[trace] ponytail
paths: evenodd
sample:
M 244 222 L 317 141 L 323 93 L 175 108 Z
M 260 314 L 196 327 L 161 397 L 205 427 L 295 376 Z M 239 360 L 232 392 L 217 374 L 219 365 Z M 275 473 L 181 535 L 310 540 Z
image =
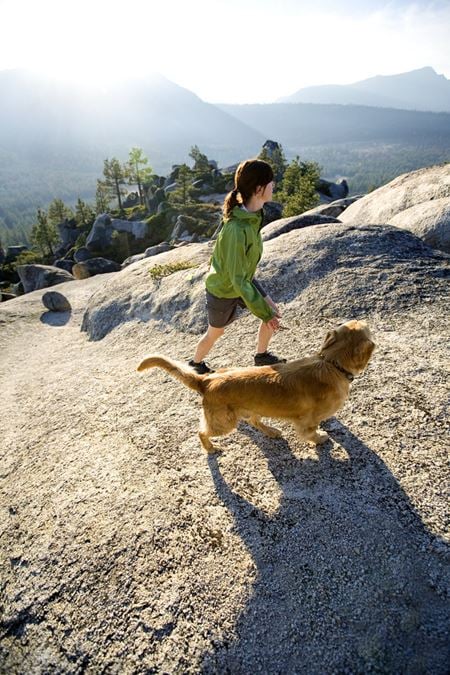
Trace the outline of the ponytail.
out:
M 230 218 L 233 210 L 236 206 L 240 204 L 240 202 L 238 199 L 239 189 L 235 188 L 230 192 L 228 193 L 224 201 L 223 210 L 224 219 L 226 220 Z

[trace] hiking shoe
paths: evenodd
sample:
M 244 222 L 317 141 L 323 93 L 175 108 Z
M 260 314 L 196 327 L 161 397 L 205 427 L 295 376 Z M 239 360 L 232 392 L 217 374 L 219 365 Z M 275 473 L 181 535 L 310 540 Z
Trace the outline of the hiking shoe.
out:
M 193 359 L 188 362 L 188 365 L 192 368 L 199 374 L 205 374 L 214 372 L 214 370 L 209 367 L 205 361 L 201 361 L 197 363 L 196 363 Z
M 273 365 L 280 363 L 284 363 L 288 360 L 278 356 L 268 351 L 262 353 L 257 353 L 254 358 L 254 362 L 255 366 Z

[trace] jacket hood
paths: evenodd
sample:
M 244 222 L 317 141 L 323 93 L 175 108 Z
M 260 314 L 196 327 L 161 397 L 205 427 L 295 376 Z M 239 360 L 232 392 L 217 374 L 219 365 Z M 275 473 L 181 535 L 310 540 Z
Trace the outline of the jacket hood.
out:
M 254 225 L 258 227 L 261 225 L 263 216 L 263 211 L 262 209 L 256 212 L 249 212 L 238 206 L 235 206 L 232 211 L 232 216 L 227 220 L 236 220 L 244 225 Z

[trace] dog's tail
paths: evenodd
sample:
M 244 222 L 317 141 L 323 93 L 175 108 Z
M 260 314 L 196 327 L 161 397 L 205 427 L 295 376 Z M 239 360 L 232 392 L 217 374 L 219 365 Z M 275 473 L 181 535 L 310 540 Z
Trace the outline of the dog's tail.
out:
M 147 369 L 155 367 L 159 367 L 167 371 L 172 376 L 179 380 L 188 387 L 200 393 L 204 393 L 204 375 L 197 374 L 195 371 L 185 364 L 157 354 L 148 356 L 142 360 L 137 369 L 140 372 Z

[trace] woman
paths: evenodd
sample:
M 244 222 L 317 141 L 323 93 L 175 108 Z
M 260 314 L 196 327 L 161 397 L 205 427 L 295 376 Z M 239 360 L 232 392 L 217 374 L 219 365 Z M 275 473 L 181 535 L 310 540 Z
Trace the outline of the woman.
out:
M 263 216 L 262 205 L 271 200 L 274 185 L 272 168 L 267 162 L 252 158 L 241 163 L 235 173 L 234 188 L 226 197 L 223 208 L 224 224 L 216 242 L 211 261 L 211 268 L 206 280 L 207 309 L 208 313 L 208 329 L 197 345 L 194 357 L 188 364 L 201 374 L 212 372 L 204 360 L 218 338 L 222 336 L 226 327 L 236 319 L 238 307 L 246 307 L 261 320 L 258 335 L 255 365 L 269 365 L 287 361 L 267 351 L 270 340 L 280 324 L 278 307 L 254 278 L 255 271 L 262 254 L 262 239 L 260 233 Z

